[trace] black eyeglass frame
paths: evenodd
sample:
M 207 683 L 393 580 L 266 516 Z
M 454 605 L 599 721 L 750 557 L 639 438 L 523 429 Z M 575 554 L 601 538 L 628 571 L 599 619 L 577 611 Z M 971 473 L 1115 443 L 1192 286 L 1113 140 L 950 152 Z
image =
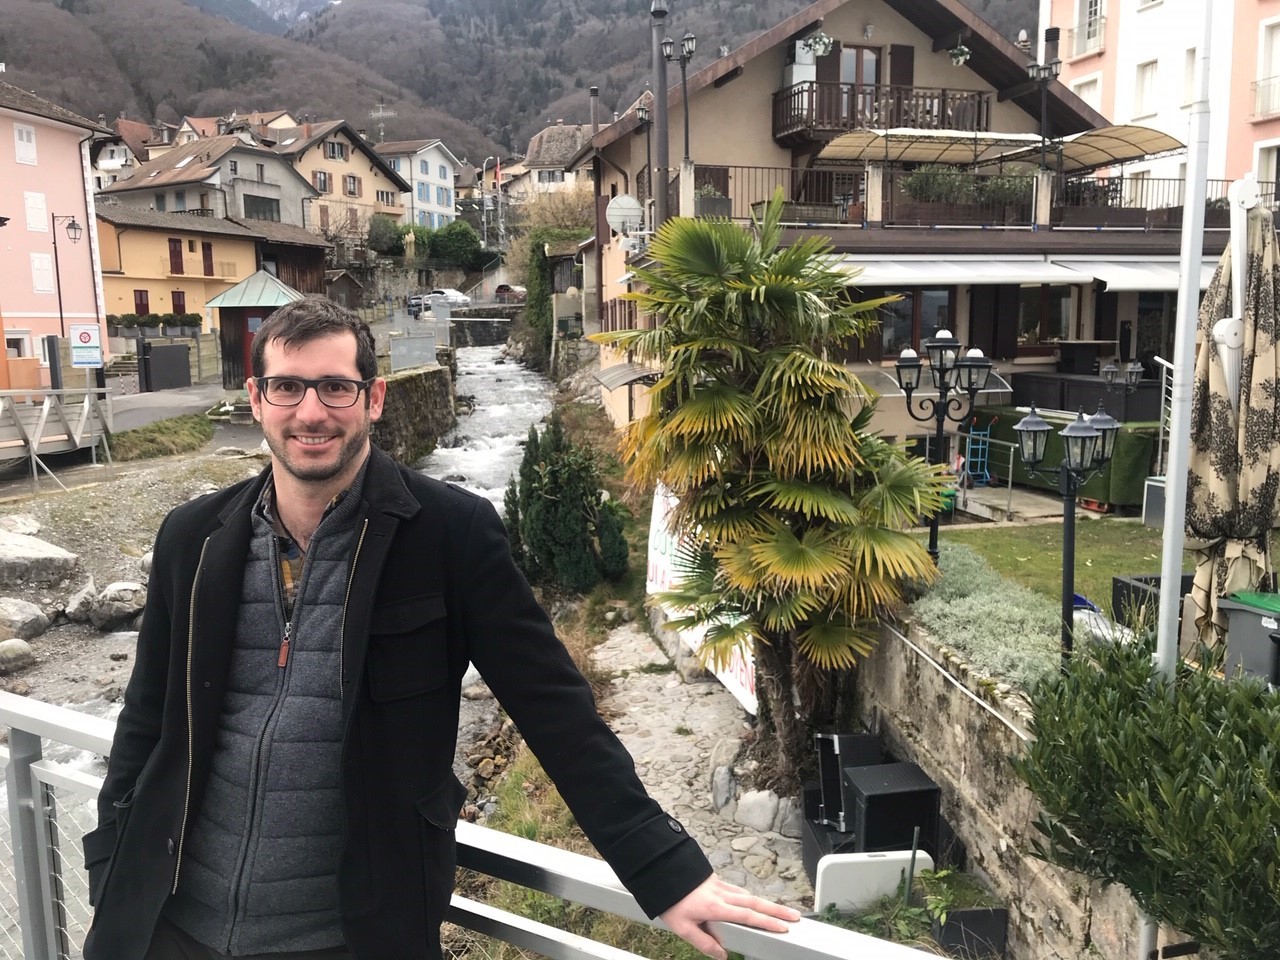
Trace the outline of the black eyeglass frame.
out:
M 314 390 L 319 400 L 324 406 L 334 409 L 348 409 L 356 404 L 362 391 L 368 390 L 376 378 L 360 379 L 333 377 L 310 379 L 300 377 L 280 375 L 272 376 L 255 377 L 254 380 L 263 401 L 273 406 L 290 407 L 300 405 L 305 397 L 308 389 Z M 281 403 L 270 399 L 268 395 L 272 381 L 288 381 L 301 384 L 303 389 L 293 403 Z M 331 403 L 323 394 L 320 387 L 327 383 L 353 384 L 357 387 L 350 403 L 342 404 Z

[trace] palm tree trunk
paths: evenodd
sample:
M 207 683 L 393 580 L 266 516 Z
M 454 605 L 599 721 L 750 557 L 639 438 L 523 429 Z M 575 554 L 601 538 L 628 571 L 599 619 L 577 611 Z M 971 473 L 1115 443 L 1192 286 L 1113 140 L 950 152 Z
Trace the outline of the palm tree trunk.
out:
M 797 763 L 803 747 L 800 741 L 802 727 L 797 718 L 793 700 L 793 677 L 791 661 L 791 644 L 786 636 L 774 636 L 767 642 L 760 640 L 755 644 L 757 690 L 764 693 L 764 700 L 760 706 L 761 735 L 771 739 L 773 772 L 780 784 L 790 788 L 796 787 Z

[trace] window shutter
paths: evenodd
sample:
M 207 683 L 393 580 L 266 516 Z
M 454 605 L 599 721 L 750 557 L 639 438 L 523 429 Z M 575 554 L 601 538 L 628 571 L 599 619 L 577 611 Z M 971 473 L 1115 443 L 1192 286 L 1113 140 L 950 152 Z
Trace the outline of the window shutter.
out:
M 45 194 L 36 192 L 24 192 L 24 196 L 27 230 L 35 232 L 48 232 L 49 225 Z
M 37 163 L 37 158 L 35 136 L 35 127 L 22 124 L 14 124 L 15 138 L 15 160 L 19 163 L 33 165 Z
M 51 254 L 45 253 L 30 253 L 30 259 L 32 278 L 32 288 L 34 293 L 53 293 L 55 289 L 53 260 Z
M 363 196 L 362 178 L 357 176 L 355 179 L 355 194 L 358 198 Z

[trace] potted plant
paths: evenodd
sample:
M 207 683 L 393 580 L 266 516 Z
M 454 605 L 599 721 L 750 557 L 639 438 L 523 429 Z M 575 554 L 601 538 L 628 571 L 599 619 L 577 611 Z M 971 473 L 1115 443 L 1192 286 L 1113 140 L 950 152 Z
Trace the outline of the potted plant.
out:
M 1005 957 L 1007 937 L 1008 910 L 970 875 L 944 868 L 920 873 L 918 879 L 924 893 L 925 907 L 931 918 L 933 938 L 953 956 L 974 960 Z
M 901 177 L 897 183 L 910 202 L 897 204 L 894 214 L 895 221 L 911 220 L 926 224 L 941 222 L 970 222 L 980 218 L 980 209 L 975 202 L 975 181 L 973 175 L 949 164 L 931 163 L 922 165 Z
M 694 191 L 695 211 L 695 217 L 713 217 L 727 219 L 732 216 L 732 200 L 724 195 L 714 184 L 704 183 L 697 186 Z
M 1028 175 L 1008 174 L 996 174 L 980 178 L 975 191 L 978 201 L 989 208 L 997 222 L 1005 223 L 1030 222 L 1030 207 L 1034 191 L 1034 178 Z
M 121 331 L 120 316 L 113 314 L 106 315 L 106 324 L 108 337 L 118 337 L 122 335 Z
M 140 335 L 145 338 L 157 338 L 161 336 L 161 325 L 162 321 L 160 315 L 153 313 L 149 313 L 144 315 L 140 316 L 138 324 Z
M 138 314 L 134 313 L 127 313 L 118 316 L 119 332 L 119 336 L 132 337 L 137 336 L 137 329 L 140 318 Z
M 192 313 L 167 314 L 164 319 L 164 332 L 167 337 L 182 337 L 187 338 L 196 336 L 200 328 L 200 315 Z

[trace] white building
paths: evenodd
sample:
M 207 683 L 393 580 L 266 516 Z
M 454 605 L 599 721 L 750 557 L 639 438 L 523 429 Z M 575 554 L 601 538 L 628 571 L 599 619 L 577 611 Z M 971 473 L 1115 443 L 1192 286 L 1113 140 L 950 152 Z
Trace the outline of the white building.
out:
M 455 174 L 460 162 L 439 138 L 377 143 L 374 148 L 398 174 L 410 183 L 411 190 L 402 196 L 405 212 L 401 222 L 433 228 L 442 227 L 456 219 Z

